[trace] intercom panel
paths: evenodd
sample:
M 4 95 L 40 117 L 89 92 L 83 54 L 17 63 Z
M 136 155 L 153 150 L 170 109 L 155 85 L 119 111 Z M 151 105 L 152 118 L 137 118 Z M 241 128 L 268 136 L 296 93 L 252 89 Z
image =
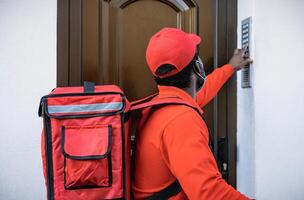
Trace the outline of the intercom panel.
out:
M 241 30 L 241 40 L 242 48 L 246 48 L 244 56 L 245 58 L 249 58 L 250 57 L 251 41 L 251 34 L 252 18 L 250 17 L 243 20 L 242 19 Z M 249 64 L 243 68 L 241 74 L 242 72 L 242 85 L 241 83 L 242 88 L 251 88 L 251 81 L 250 70 L 251 64 Z

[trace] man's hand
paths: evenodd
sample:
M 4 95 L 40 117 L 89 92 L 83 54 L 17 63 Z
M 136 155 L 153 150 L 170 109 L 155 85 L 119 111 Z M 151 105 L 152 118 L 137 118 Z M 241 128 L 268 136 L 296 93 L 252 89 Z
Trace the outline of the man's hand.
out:
M 233 66 L 235 70 L 235 71 L 239 70 L 243 68 L 247 65 L 252 63 L 254 61 L 248 57 L 247 53 L 246 49 L 247 51 L 248 46 L 247 46 L 242 49 L 235 49 L 234 53 L 229 62 L 229 64 Z

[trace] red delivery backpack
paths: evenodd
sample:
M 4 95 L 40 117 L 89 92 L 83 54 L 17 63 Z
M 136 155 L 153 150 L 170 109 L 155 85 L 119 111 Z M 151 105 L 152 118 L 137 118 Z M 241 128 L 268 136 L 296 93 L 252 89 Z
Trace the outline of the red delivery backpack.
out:
M 134 142 L 135 135 L 138 134 L 136 130 L 137 123 L 134 116 L 136 114 L 138 119 L 138 112 L 142 115 L 148 115 L 149 108 L 171 104 L 179 104 L 189 106 L 187 103 L 177 98 L 169 98 L 157 99 L 157 94 L 149 96 L 149 97 L 130 103 L 120 88 L 114 85 L 109 85 L 95 86 L 90 82 L 85 82 L 83 87 L 62 87 L 56 88 L 49 94 L 41 98 L 39 109 L 39 116 L 43 117 L 43 126 L 41 146 L 43 169 L 47 191 L 47 200 L 90 200 L 117 199 L 128 200 L 132 199 L 131 188 L 131 134 Z M 177 180 L 173 184 L 163 190 L 156 193 L 147 199 L 151 200 L 156 199 L 167 199 L 182 190 Z

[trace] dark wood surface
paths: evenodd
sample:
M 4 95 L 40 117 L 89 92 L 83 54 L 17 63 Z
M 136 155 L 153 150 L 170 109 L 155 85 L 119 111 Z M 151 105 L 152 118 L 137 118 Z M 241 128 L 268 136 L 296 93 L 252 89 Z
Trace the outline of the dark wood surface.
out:
M 150 37 L 161 28 L 167 26 L 180 28 L 185 31 L 199 34 L 203 40 L 199 48 L 199 54 L 204 62 L 208 74 L 217 67 L 227 63 L 237 43 L 237 0 L 193 0 L 176 1 L 160 0 L 156 1 L 148 0 L 141 1 L 129 0 L 120 1 L 116 0 L 58 0 L 57 61 L 57 86 L 71 86 L 82 85 L 82 81 L 92 81 L 98 84 L 118 84 L 125 92 L 130 100 L 141 98 L 156 91 L 156 85 L 145 61 L 145 50 Z M 215 145 L 221 137 L 228 137 L 229 143 L 228 182 L 235 187 L 236 183 L 236 77 L 234 76 L 221 90 L 216 99 L 204 107 L 206 120 L 215 139 Z

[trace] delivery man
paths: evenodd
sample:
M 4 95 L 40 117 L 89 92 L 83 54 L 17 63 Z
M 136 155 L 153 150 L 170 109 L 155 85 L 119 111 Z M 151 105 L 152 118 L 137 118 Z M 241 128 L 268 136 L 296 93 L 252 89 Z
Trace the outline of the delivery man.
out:
M 209 141 L 209 134 L 207 126 L 197 111 L 191 107 L 180 105 L 168 105 L 151 111 L 148 119 L 143 123 L 139 123 L 139 134 L 136 140 L 135 166 L 134 179 L 132 183 L 133 194 L 135 199 L 204 200 L 244 200 L 248 198 L 237 191 L 231 186 L 226 183 L 219 171 L 214 157 L 208 145 Z M 188 34 L 178 29 L 172 28 L 164 28 L 151 37 L 146 52 L 146 61 L 157 82 L 159 91 L 158 98 L 165 98 L 176 97 L 181 99 L 196 108 L 202 113 L 202 107 L 212 100 L 223 85 L 235 71 L 239 70 L 252 61 L 248 58 L 244 59 L 244 50 L 237 49 L 227 65 L 222 66 L 206 77 L 205 74 L 203 64 L 196 52 L 197 46 L 200 42 L 202 38 L 194 34 Z

